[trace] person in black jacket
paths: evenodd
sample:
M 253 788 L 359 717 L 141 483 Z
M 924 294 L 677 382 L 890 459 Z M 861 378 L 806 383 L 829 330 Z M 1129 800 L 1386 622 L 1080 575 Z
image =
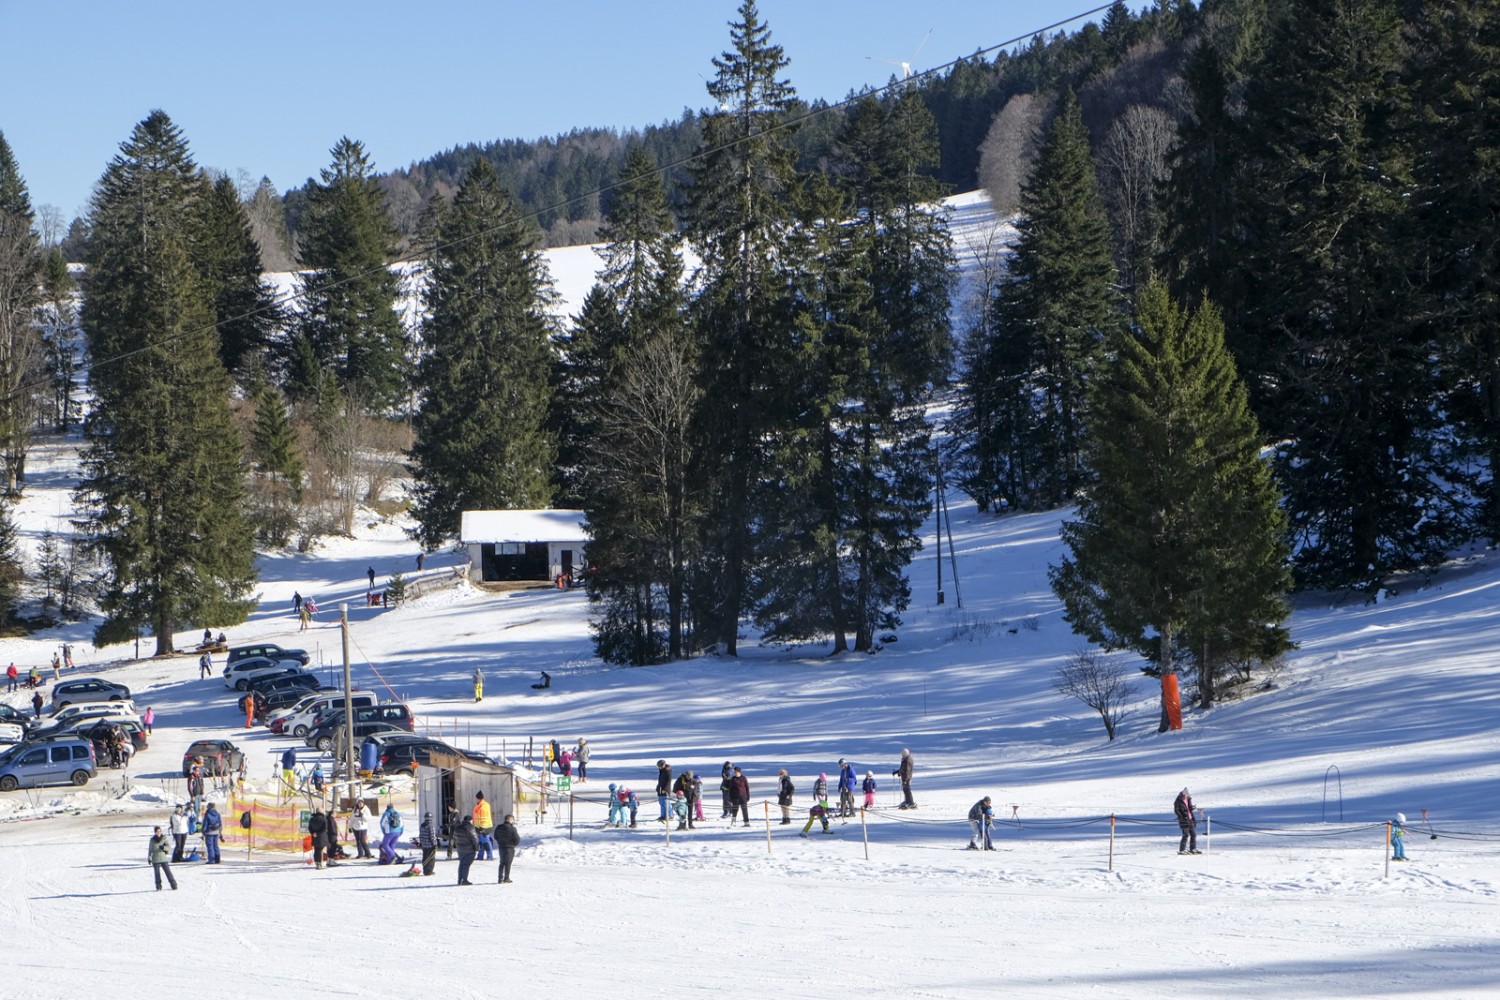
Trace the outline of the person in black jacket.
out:
M 734 811 L 733 806 L 733 791 L 732 784 L 734 768 L 731 761 L 725 761 L 721 769 L 721 788 L 722 808 L 721 819 L 732 819 Z
M 694 816 L 698 793 L 698 788 L 696 779 L 692 770 L 684 770 L 678 777 L 673 787 L 673 791 L 683 795 L 687 806 L 687 813 L 685 819 L 678 823 L 678 829 L 689 829 L 694 828 Z
M 430 811 L 424 813 L 419 829 L 418 843 L 422 851 L 422 872 L 424 876 L 434 875 L 437 858 L 438 839 L 435 821 Z
M 1181 832 L 1178 854 L 1196 855 L 1200 853 L 1196 847 L 1196 820 L 1194 806 L 1190 796 L 1189 789 L 1185 787 L 1174 801 L 1174 814 Z
M 465 815 L 460 820 L 455 832 L 455 839 L 459 862 L 458 867 L 458 885 L 472 885 L 468 877 L 473 862 L 479 846 L 478 836 L 474 829 L 472 817 Z
M 781 825 L 787 825 L 791 823 L 790 813 L 795 791 L 795 787 L 786 768 L 779 770 L 779 779 L 777 801 L 782 813 Z
M 904 800 L 898 809 L 916 809 L 917 805 L 914 800 L 911 788 L 911 783 L 914 772 L 914 763 L 909 749 L 903 749 L 898 769 L 892 772 L 892 776 L 899 776 L 902 786 Z
M 495 829 L 494 837 L 498 846 L 498 858 L 499 864 L 498 883 L 511 883 L 511 868 L 520 840 L 518 831 L 514 824 L 514 816 L 507 813 L 502 824 Z
M 748 780 L 737 766 L 732 771 L 731 785 L 732 791 L 730 821 L 732 826 L 735 814 L 739 812 L 743 812 L 743 825 L 748 827 L 750 823 L 748 813 L 748 807 L 750 800 L 750 794 Z
M 656 792 L 659 801 L 660 811 L 659 822 L 667 823 L 667 805 L 668 799 L 672 792 L 672 770 L 663 758 L 657 762 L 658 774 Z
M 326 840 L 327 821 L 321 808 L 313 811 L 308 823 L 308 833 L 310 838 L 315 868 L 321 870 L 324 866 L 324 855 Z
M 339 839 L 339 826 L 336 814 L 331 805 L 325 815 L 326 825 L 324 836 L 325 846 L 325 867 L 332 867 L 339 866 L 336 859 L 340 856 Z

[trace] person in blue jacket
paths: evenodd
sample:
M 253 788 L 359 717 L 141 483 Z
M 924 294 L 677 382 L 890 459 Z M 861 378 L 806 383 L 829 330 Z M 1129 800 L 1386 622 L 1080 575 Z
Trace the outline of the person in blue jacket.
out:
M 401 815 L 395 808 L 393 804 L 389 804 L 380 819 L 380 828 L 383 836 L 381 842 L 378 862 L 383 865 L 390 864 L 397 860 L 396 846 L 404 830 Z
M 1404 826 L 1406 819 L 1403 813 L 1397 813 L 1391 825 L 1391 833 L 1392 861 L 1407 861 L 1404 844 L 1405 831 Z
M 839 761 L 840 771 L 838 782 L 839 800 L 839 816 L 845 818 L 856 816 L 856 806 L 854 796 L 854 792 L 857 786 L 858 779 L 854 766 L 841 757 Z
M 219 841 L 222 831 L 222 819 L 214 803 L 209 803 L 203 815 L 202 828 L 207 864 L 221 864 Z

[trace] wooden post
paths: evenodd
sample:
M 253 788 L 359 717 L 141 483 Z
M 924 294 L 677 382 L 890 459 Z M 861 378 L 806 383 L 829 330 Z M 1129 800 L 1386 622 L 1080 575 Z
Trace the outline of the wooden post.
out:
M 767 847 L 768 855 L 772 854 L 772 848 L 771 825 L 769 815 L 769 802 L 767 799 L 763 804 L 765 812 L 765 824 Z
M 1109 844 L 1109 856 L 1108 869 L 1111 873 L 1113 869 L 1114 842 L 1115 824 L 1115 814 L 1111 812 L 1110 821 Z
M 1385 839 L 1384 850 L 1385 856 L 1384 873 L 1384 877 L 1388 878 L 1390 873 L 1390 865 L 1391 853 L 1390 849 L 1392 825 L 1390 820 L 1385 823 Z
M 868 831 L 864 807 L 861 807 L 860 814 L 865 860 L 869 861 L 868 836 Z
M 1211 854 L 1211 815 L 1204 813 L 1205 821 L 1205 855 Z

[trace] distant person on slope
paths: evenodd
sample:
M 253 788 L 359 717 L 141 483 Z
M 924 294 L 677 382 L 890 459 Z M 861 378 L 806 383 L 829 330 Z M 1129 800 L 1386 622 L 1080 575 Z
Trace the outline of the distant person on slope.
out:
M 672 779 L 672 770 L 665 760 L 661 759 L 657 761 L 658 773 L 656 787 L 656 792 L 659 802 L 660 811 L 659 822 L 666 823 L 668 818 L 668 799 L 671 793 Z
M 484 680 L 481 668 L 476 666 L 472 677 L 474 701 L 477 703 L 483 701 L 483 686 Z
M 839 760 L 840 772 L 837 785 L 839 792 L 839 817 L 853 817 L 856 813 L 854 791 L 859 781 L 853 765 L 842 758 Z
M 790 815 L 795 792 L 795 786 L 790 777 L 787 769 L 783 768 L 779 770 L 777 802 L 782 812 L 781 825 L 789 825 L 791 821 Z
M 872 771 L 867 771 L 862 785 L 862 789 L 864 793 L 864 808 L 869 809 L 874 808 L 875 802 L 875 794 L 878 787 Z
M 511 869 L 520 840 L 518 831 L 514 824 L 514 815 L 506 814 L 502 823 L 496 830 L 495 837 L 499 849 L 498 883 L 511 883 Z
M 675 794 L 682 795 L 687 808 L 677 827 L 679 830 L 692 828 L 694 824 L 694 807 L 697 787 L 693 772 L 685 769 L 676 779 L 673 788 Z
M 380 818 L 380 829 L 382 833 L 378 863 L 384 865 L 393 864 L 397 859 L 396 846 L 404 830 L 401 815 L 395 808 L 393 804 L 389 804 Z
M 722 808 L 721 819 L 728 818 L 732 819 L 733 812 L 732 783 L 734 768 L 731 761 L 726 760 L 721 769 L 721 790 Z
M 1195 810 L 1190 795 L 1189 789 L 1185 787 L 1174 801 L 1174 813 L 1181 831 L 1178 855 L 1196 855 L 1201 853 L 1196 847 L 1196 823 Z
M 574 752 L 574 759 L 578 767 L 578 783 L 587 783 L 587 767 L 591 754 L 591 749 L 586 738 L 580 737 Z
M 990 831 L 993 823 L 993 813 L 990 796 L 986 796 L 972 806 L 968 814 L 968 819 L 971 829 L 971 839 L 967 849 L 972 850 L 977 850 L 981 847 L 976 841 L 982 840 L 983 850 L 993 850 Z
M 733 824 L 736 813 L 743 813 L 743 826 L 750 826 L 748 808 L 750 801 L 750 793 L 748 780 L 739 767 L 734 767 L 733 772 L 730 823 Z
M 892 772 L 892 776 L 898 776 L 901 781 L 904 800 L 898 808 L 903 809 L 917 809 L 911 788 L 911 784 L 914 773 L 914 762 L 909 749 L 903 748 L 901 758 L 898 769 Z
M 800 836 L 807 837 L 811 827 L 816 820 L 821 822 L 824 833 L 832 833 L 829 821 L 830 809 L 828 801 L 825 797 L 819 801 L 809 809 L 809 817 Z

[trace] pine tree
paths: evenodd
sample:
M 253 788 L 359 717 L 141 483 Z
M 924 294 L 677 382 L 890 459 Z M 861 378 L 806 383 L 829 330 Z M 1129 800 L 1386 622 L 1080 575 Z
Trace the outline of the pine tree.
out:
M 76 379 L 77 363 L 75 348 L 77 314 L 73 301 L 74 284 L 61 250 L 55 247 L 47 254 L 42 281 L 41 331 L 44 344 L 44 364 L 49 400 L 48 408 L 55 431 L 64 433 L 70 425 L 76 405 L 72 397 Z
M 88 278 L 82 320 L 94 363 L 91 382 L 96 402 L 85 423 L 84 473 L 75 496 L 91 545 L 106 561 L 101 605 L 107 616 L 95 631 L 99 645 L 134 637 L 144 625 L 153 631 L 159 655 L 174 651 L 173 633 L 183 624 L 243 622 L 253 601 L 247 595 L 254 578 L 253 551 L 243 512 L 242 445 L 229 410 L 230 383 L 219 357 L 210 283 L 187 250 L 202 245 L 201 208 L 209 189 L 192 160 L 182 133 L 158 110 L 137 126 L 102 176 L 92 207 Z
M 780 417 L 769 409 L 768 392 L 783 386 L 793 326 L 784 257 L 795 185 L 795 158 L 788 118 L 796 93 L 780 75 L 788 63 L 780 46 L 774 45 L 753 0 L 744 0 L 731 30 L 731 49 L 714 60 L 716 74 L 707 89 L 722 110 L 703 116 L 702 154 L 695 164 L 690 192 L 689 233 L 702 262 L 701 289 L 692 310 L 702 346 L 703 390 L 698 435 L 716 446 L 694 473 L 707 492 L 699 564 L 693 583 L 692 602 L 703 645 L 716 645 L 729 656 L 737 652 L 739 616 L 748 609 L 745 582 L 754 566 L 755 525 L 776 533 L 775 511 L 755 511 L 749 500 L 766 471 L 766 436 Z
M 1259 430 L 1223 338 L 1223 324 L 1208 301 L 1190 314 L 1172 302 L 1163 284 L 1154 281 L 1140 294 L 1133 328 L 1113 334 L 1108 349 L 1112 362 L 1090 389 L 1087 463 L 1093 479 L 1081 496 L 1075 519 L 1064 524 L 1060 533 L 1071 554 L 1048 573 L 1074 632 L 1109 648 L 1129 649 L 1145 657 L 1160 674 L 1174 674 L 1183 648 L 1198 653 L 1200 694 L 1206 707 L 1214 701 L 1216 672 L 1227 661 L 1271 658 L 1287 648 L 1285 594 L 1290 582 L 1284 520 L 1270 472 L 1259 453 Z
M 248 364 L 258 365 L 267 349 L 279 318 L 279 310 L 269 288 L 262 283 L 262 267 L 259 248 L 251 233 L 249 219 L 234 182 L 228 176 L 221 176 L 214 183 L 202 206 L 205 236 L 200 251 L 206 276 L 211 284 L 219 333 L 221 362 L 232 375 Z
M 304 310 L 300 331 L 292 343 L 291 387 L 300 396 L 312 391 L 315 372 L 307 370 L 306 357 L 316 358 L 317 368 L 336 371 L 341 388 L 352 387 L 377 410 L 392 407 L 404 398 L 408 381 L 406 336 L 395 308 L 400 283 L 388 266 L 395 253 L 397 236 L 384 197 L 363 144 L 344 137 L 332 148 L 332 164 L 321 172 L 321 182 L 309 188 L 299 234 L 299 262 L 306 272 L 301 276 Z
M 296 527 L 296 509 L 301 500 L 304 484 L 304 465 L 282 393 L 271 384 L 263 384 L 255 396 L 255 421 L 250 449 L 253 463 L 252 494 L 257 539 L 264 545 L 279 547 L 285 545 Z
M 3 472 L 3 493 L 14 497 L 20 489 L 38 406 L 38 393 L 33 388 L 42 369 L 42 342 L 33 317 L 42 280 L 44 260 L 33 226 L 34 217 L 28 192 L 6 138 L 0 132 L 0 468 Z
M 1405 73 L 1415 95 L 1413 142 L 1419 230 L 1426 241 L 1429 266 L 1420 308 L 1442 363 L 1443 409 L 1452 417 L 1463 453 L 1478 457 L 1474 488 L 1482 502 L 1477 518 L 1479 532 L 1492 543 L 1500 540 L 1500 493 L 1495 474 L 1500 468 L 1500 227 L 1500 141 L 1492 120 L 1500 103 L 1500 6 L 1486 0 L 1433 0 L 1422 5 L 1412 18 L 1412 54 Z
M 997 475 L 998 484 L 980 483 L 976 490 L 1030 506 L 1054 506 L 1068 501 L 1085 480 L 1082 464 L 1085 388 L 1093 372 L 1102 341 L 1118 323 L 1118 299 L 1108 226 L 1077 99 L 1069 92 L 1050 127 L 1030 180 L 1023 190 L 1021 222 L 1008 277 L 995 304 L 996 319 L 990 341 L 970 351 L 979 363 L 971 372 L 965 403 L 968 423 L 978 430 L 967 464 L 980 475 Z
M 1244 250 L 1247 288 L 1240 341 L 1264 338 L 1250 356 L 1248 376 L 1263 381 L 1261 419 L 1278 448 L 1277 465 L 1287 500 L 1300 581 L 1313 586 L 1374 591 L 1394 572 L 1435 564 L 1461 536 L 1460 497 L 1445 467 L 1432 349 L 1421 328 L 1410 288 L 1423 255 L 1411 228 L 1411 150 L 1400 128 L 1408 95 L 1397 79 L 1401 66 L 1400 24 L 1391 0 L 1310 0 L 1292 6 L 1247 94 L 1249 161 L 1241 183 L 1249 233 Z
M 590 596 L 603 607 L 593 622 L 599 655 L 636 665 L 684 655 L 687 620 L 686 581 L 691 554 L 693 497 L 689 477 L 691 417 L 700 397 L 693 382 L 693 348 L 685 329 L 680 241 L 655 163 L 642 147 L 630 150 L 601 235 L 599 283 L 587 298 L 568 352 L 570 394 L 576 408 L 583 497 L 592 537 L 588 548 Z
M 417 373 L 420 399 L 415 418 L 411 468 L 415 481 L 412 515 L 418 524 L 417 536 L 429 551 L 457 532 L 462 510 L 546 507 L 551 499 L 556 444 L 546 425 L 550 402 L 551 328 L 546 309 L 551 288 L 535 230 L 520 216 L 489 162 L 481 158 L 471 167 L 452 204 L 438 215 L 427 260 L 430 272 L 422 337 L 426 350 Z
M 7 499 L 0 499 L 0 618 L 9 619 L 14 615 L 16 605 L 21 596 L 26 575 L 18 550 L 19 531 L 12 514 L 12 503 Z

